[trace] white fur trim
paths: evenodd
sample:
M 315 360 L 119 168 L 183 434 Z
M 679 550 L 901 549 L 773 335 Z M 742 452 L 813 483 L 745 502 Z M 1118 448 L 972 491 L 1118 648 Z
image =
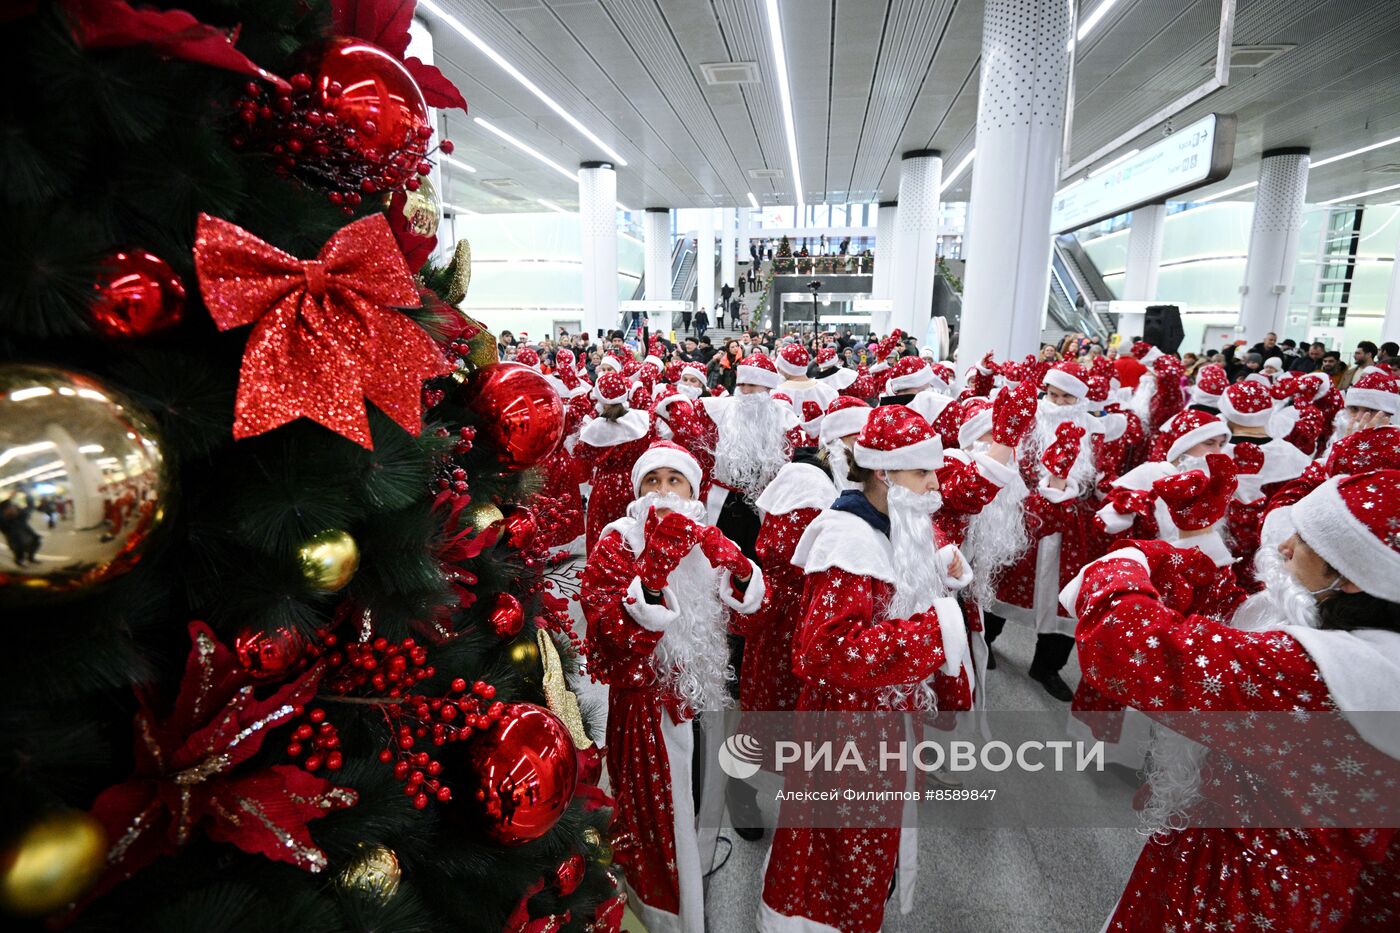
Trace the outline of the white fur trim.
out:
M 837 928 L 802 916 L 782 914 L 773 909 L 760 896 L 760 905 L 757 921 L 757 930 L 761 933 L 842 933 Z M 766 868 L 767 858 L 765 854 L 765 870 L 762 876 L 766 878 Z
M 1173 465 L 1165 461 L 1147 461 L 1120 476 L 1111 485 L 1133 490 L 1146 491 L 1151 489 L 1156 480 L 1173 475 L 1178 472 Z
M 1222 421 L 1216 420 L 1187 432 L 1171 444 L 1167 452 L 1167 460 L 1173 461 L 1187 452 L 1191 447 L 1216 437 L 1228 438 L 1230 434 L 1228 426 Z
M 970 652 L 965 622 L 962 611 L 955 597 L 942 597 L 935 600 L 931 608 L 939 623 L 941 639 L 945 655 L 945 661 L 941 669 L 943 673 L 955 677 L 965 668 L 968 670 L 970 682 L 973 678 L 970 662 Z
M 934 374 L 926 365 L 908 375 L 888 379 L 886 390 L 888 394 L 901 394 L 914 390 L 921 389 L 931 384 L 934 380 Z
M 958 441 L 960 446 L 966 448 L 979 439 L 993 428 L 993 418 L 992 409 L 989 407 L 963 422 L 958 431 Z
M 1260 549 L 1269 548 L 1276 548 L 1294 534 L 1296 530 L 1292 517 L 1292 506 L 1280 506 L 1268 512 L 1263 521 L 1260 532 Z
M 682 393 L 678 392 L 676 393 L 667 395 L 655 401 L 653 405 L 653 409 L 659 416 L 666 417 L 670 406 L 677 401 L 691 401 Z
M 1235 563 L 1237 559 L 1231 553 L 1226 543 L 1220 534 L 1217 525 L 1205 534 L 1180 539 L 1173 541 L 1173 545 L 1183 550 L 1197 549 L 1218 567 L 1228 567 Z
M 899 470 L 904 469 L 936 469 L 943 465 L 943 452 L 941 439 L 936 435 L 922 441 L 892 450 L 887 451 L 864 447 L 857 441 L 854 451 L 856 464 L 867 469 Z
M 820 382 L 831 385 L 839 391 L 847 388 L 858 378 L 858 374 L 850 369 L 839 366 L 833 369 L 823 371 L 824 375 L 819 377 Z
M 818 467 L 809 463 L 797 462 L 784 465 L 755 501 L 755 505 L 764 515 L 782 515 L 801 508 L 825 509 L 831 506 L 838 494 L 832 480 Z
M 828 509 L 820 514 L 808 527 L 793 550 L 792 564 L 811 574 L 835 567 L 856 575 L 871 577 L 893 585 L 896 581 L 892 558 L 892 547 L 887 537 L 874 529 L 863 519 L 851 513 Z
M 1400 708 L 1400 634 L 1376 629 L 1336 631 L 1284 625 L 1280 630 L 1293 637 L 1309 655 L 1318 668 L 1332 699 L 1363 739 L 1392 758 L 1400 758 L 1400 722 L 1392 711 Z
M 970 455 L 980 474 L 986 479 L 999 487 L 1004 487 L 1014 484 L 1018 476 L 1018 471 L 1012 466 L 1000 463 L 984 453 L 975 452 Z
M 824 444 L 852 434 L 857 434 L 864 426 L 873 410 L 865 406 L 852 406 L 853 407 L 838 410 L 824 416 L 820 432 L 820 440 Z
M 1292 407 L 1284 407 L 1274 411 L 1267 422 L 1266 429 L 1271 438 L 1279 439 L 1287 437 L 1297 425 L 1300 415 L 1297 409 Z
M 1115 412 L 1111 412 L 1098 417 L 1099 425 L 1105 442 L 1114 442 L 1123 436 L 1126 431 L 1128 423 L 1126 415 Z
M 654 355 L 647 355 L 643 361 L 643 365 L 651 365 L 658 373 L 665 367 L 662 359 Z
M 621 372 L 623 364 L 614 357 L 605 354 L 597 365 L 597 369 L 608 369 L 615 372 Z
M 1339 477 L 1333 477 L 1293 506 L 1291 512 L 1298 532 L 1305 542 L 1330 565 L 1367 593 L 1392 602 L 1400 602 L 1400 553 L 1379 539 L 1347 508 L 1338 490 Z
M 1145 570 L 1149 570 L 1150 566 L 1144 554 L 1138 548 L 1124 548 L 1109 553 L 1104 556 L 1085 565 L 1074 578 L 1061 591 L 1059 595 L 1059 603 L 1072 617 L 1077 618 L 1075 608 L 1080 591 L 1082 587 L 1084 575 L 1089 569 L 1106 560 L 1124 558 L 1131 559 L 1142 565 Z
M 629 616 L 643 628 L 652 632 L 663 632 L 681 616 L 675 604 L 675 598 L 669 587 L 662 588 L 663 605 L 646 603 L 644 590 L 639 577 L 634 577 L 627 587 L 627 598 L 624 602 L 624 608 Z
M 616 404 L 621 406 L 626 409 L 631 409 L 631 404 L 630 397 L 632 390 L 637 384 L 633 383 L 628 386 L 628 391 L 622 396 L 615 398 L 606 397 L 601 394 L 599 386 L 595 384 L 590 391 L 590 397 L 601 405 L 607 405 Z
M 956 544 L 948 543 L 937 550 L 937 567 L 940 577 L 947 589 L 953 592 L 961 591 L 973 581 L 973 572 L 970 564 Z M 961 575 L 954 577 L 949 575 L 948 568 L 952 563 L 955 557 L 961 562 L 962 570 Z
M 725 569 L 720 575 L 719 596 L 722 603 L 737 613 L 745 615 L 756 612 L 761 606 L 766 590 L 766 585 L 761 570 L 757 563 L 750 561 L 751 575 L 742 600 L 736 600 L 732 594 L 734 584 L 731 572 Z
M 1241 412 L 1231 404 L 1228 393 L 1221 393 L 1218 406 L 1220 412 L 1228 421 L 1238 425 L 1249 427 L 1263 427 L 1268 424 L 1269 420 L 1273 414 L 1273 408 L 1271 407 L 1258 412 L 1248 413 Z
M 600 416 L 592 419 L 579 430 L 579 441 L 600 448 L 620 445 L 645 437 L 649 432 L 649 419 L 643 412 L 630 410 L 614 422 Z
M 736 385 L 750 384 L 763 386 L 770 389 L 776 388 L 782 380 L 779 374 L 757 366 L 751 366 L 740 363 L 737 370 Z
M 1111 503 L 1101 508 L 1095 513 L 1107 532 L 1115 535 L 1126 531 L 1131 528 L 1138 517 L 1135 513 L 1120 514 Z
M 1080 399 L 1087 397 L 1088 387 L 1086 383 L 1070 374 L 1058 369 L 1052 368 L 1045 373 L 1043 384 L 1050 385 Z
M 1068 479 L 1066 489 L 1061 490 L 1050 487 L 1047 479 L 1042 479 L 1038 485 L 1038 492 L 1045 499 L 1054 504 L 1059 504 L 1078 497 L 1078 487 L 1076 482 Z
M 1161 350 L 1153 346 L 1147 351 L 1140 360 L 1142 364 L 1149 366 L 1159 357 L 1163 355 Z
M 1400 395 L 1381 390 L 1358 388 L 1354 386 L 1345 391 L 1345 405 L 1381 411 L 1394 415 L 1400 412 Z
M 807 373 L 807 366 L 802 366 L 788 362 L 780 352 L 773 359 L 774 366 L 782 374 L 794 378 L 805 377 Z
M 1214 408 L 1218 410 L 1221 396 L 1217 394 L 1211 394 L 1205 391 L 1199 386 L 1192 386 L 1190 392 L 1188 404 L 1193 405 L 1205 405 Z
M 647 473 L 659 468 L 668 467 L 681 473 L 690 483 L 692 497 L 698 498 L 702 483 L 702 472 L 697 460 L 687 452 L 665 447 L 652 447 L 643 452 L 634 463 L 630 475 L 634 496 L 640 495 L 640 485 Z
M 927 388 L 917 393 L 906 405 L 922 416 L 931 424 L 954 399 L 932 388 Z

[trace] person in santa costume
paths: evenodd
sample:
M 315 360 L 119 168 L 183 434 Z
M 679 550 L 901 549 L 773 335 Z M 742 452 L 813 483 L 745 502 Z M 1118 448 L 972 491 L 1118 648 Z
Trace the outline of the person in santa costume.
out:
M 704 504 L 693 497 L 700 484 L 700 466 L 683 448 L 665 441 L 653 443 L 635 461 L 629 475 L 632 498 L 625 515 L 610 523 L 589 555 L 579 592 L 587 628 L 588 667 L 593 678 L 608 685 L 607 762 L 617 805 L 612 828 L 615 859 L 624 868 L 631 906 L 652 933 L 702 933 L 704 926 L 703 881 L 692 776 L 695 713 L 728 706 L 727 632 L 732 614 L 752 613 L 760 607 L 765 590 L 762 574 L 721 532 L 704 523 Z
M 621 373 L 609 372 L 599 377 L 591 395 L 597 403 L 599 415 L 583 425 L 573 451 L 591 486 L 586 523 L 586 550 L 591 551 L 607 525 L 623 516 L 633 496 L 630 479 L 633 466 L 651 441 L 649 414 L 631 408 L 630 395 L 634 386 Z
M 816 359 L 816 378 L 821 384 L 829 386 L 838 393 L 843 393 L 856 378 L 857 373 L 843 365 L 835 347 L 825 347 L 818 351 Z
M 1003 575 L 993 600 L 983 606 L 987 645 L 992 645 L 1009 619 L 1034 626 L 1038 641 L 1029 673 L 1053 698 L 1069 703 L 1073 693 L 1060 675 L 1074 648 L 1073 619 L 1057 605 L 1057 592 L 1085 564 L 1090 541 L 1086 526 L 1090 520 L 1097 479 L 1092 436 L 1099 422 L 1088 413 L 1088 386 L 1085 368 L 1072 361 L 1063 361 L 1048 369 L 1043 376 L 1044 397 L 1031 408 L 1028 395 L 1006 413 L 1008 418 L 1034 420 L 1017 450 L 1017 459 L 1028 490 L 1025 513 L 1028 548 Z
M 1225 368 L 1218 364 L 1206 364 L 1197 370 L 1194 384 L 1191 388 L 1188 398 L 1188 408 L 1210 414 L 1219 414 L 1219 398 L 1229 386 L 1229 379 Z
M 863 428 L 872 409 L 866 402 L 857 398 L 842 396 L 832 402 L 824 415 L 819 428 L 819 443 L 829 468 L 833 483 L 839 493 L 858 485 L 850 476 L 850 460 L 859 431 Z
M 807 350 L 801 344 L 793 342 L 781 347 L 773 361 L 776 369 L 785 378 L 776 388 L 790 397 L 795 409 L 800 411 L 808 401 L 816 402 L 823 410 L 840 393 L 836 387 L 808 376 L 810 358 Z
M 885 384 L 885 395 L 880 398 L 880 404 L 901 404 L 913 408 L 932 424 L 953 400 L 952 396 L 946 393 L 948 388 L 946 367 L 933 368 L 923 357 L 905 357 L 898 360 L 891 368 Z
M 871 412 L 855 443 L 853 474 L 861 488 L 846 491 L 808 526 L 794 550 L 793 562 L 804 571 L 803 610 L 794 646 L 793 670 L 803 682 L 796 706 L 799 711 L 952 710 L 969 706 L 967 638 L 961 611 L 951 592 L 969 583 L 970 573 L 955 545 L 937 548 L 931 519 L 941 504 L 937 469 L 943 464 L 941 441 L 921 415 L 903 406 L 882 406 Z M 766 868 L 757 925 L 761 931 L 872 933 L 880 928 L 899 859 L 901 912 L 912 909 L 913 832 L 896 827 L 834 829 L 783 827 L 776 832 Z
M 1387 371 L 1379 367 L 1371 367 L 1355 380 L 1344 395 L 1344 408 L 1336 417 L 1328 446 L 1355 430 L 1355 425 L 1364 417 L 1367 427 L 1376 427 L 1380 423 L 1388 423 L 1400 410 L 1400 383 Z M 1377 418 L 1375 413 L 1379 413 L 1383 417 Z
M 1307 802 L 1323 782 L 1335 806 L 1367 807 L 1400 759 L 1400 732 L 1376 710 L 1400 710 L 1400 477 L 1400 471 L 1384 470 L 1331 479 L 1279 515 L 1287 538 L 1275 549 L 1261 551 L 1258 571 L 1265 588 L 1251 597 L 1237 590 L 1228 623 L 1197 613 L 1195 589 L 1173 584 L 1205 558 L 1158 541 L 1116 550 L 1088 565 L 1060 596 L 1075 615 L 1084 675 L 1107 697 L 1155 714 L 1190 710 L 1338 714 L 1344 753 L 1320 758 L 1340 763 L 1275 773 L 1280 786 L 1269 798 L 1281 815 L 1306 827 Z M 1117 931 L 1206 930 L 1393 930 L 1400 897 L 1400 843 L 1393 829 L 1205 828 L 1227 814 L 1211 812 L 1237 792 L 1251 795 L 1249 771 L 1239 766 L 1213 766 L 1219 753 L 1228 756 L 1243 738 L 1177 718 L 1171 724 L 1186 736 L 1164 735 L 1152 745 L 1152 799 L 1144 813 L 1153 837 L 1144 847 L 1106 928 Z
M 578 378 L 572 351 L 561 349 L 556 353 L 556 374 L 545 377 L 560 394 L 565 407 L 562 444 L 542 463 L 543 484 L 531 503 L 539 519 L 537 536 L 542 545 L 547 548 L 573 547 L 581 551 L 585 542 L 585 507 L 581 486 L 587 481 L 586 472 L 573 452 L 582 426 L 593 413 L 594 406 L 590 388 Z

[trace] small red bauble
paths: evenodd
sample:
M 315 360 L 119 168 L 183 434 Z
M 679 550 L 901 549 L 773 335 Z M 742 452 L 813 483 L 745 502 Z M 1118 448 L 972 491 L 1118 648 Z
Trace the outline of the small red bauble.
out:
M 565 725 L 545 708 L 529 704 L 505 705 L 497 722 L 466 741 L 445 745 L 446 771 L 454 788 L 449 814 L 467 823 L 494 841 L 507 846 L 519 845 L 547 834 L 566 810 L 576 788 L 577 776 L 574 746 Z
M 334 114 L 339 125 L 355 130 L 359 152 L 372 162 L 387 165 L 396 153 L 421 149 L 422 130 L 430 128 L 427 106 L 419 88 L 403 64 L 379 47 L 359 39 L 339 37 L 326 42 L 320 57 L 315 84 L 320 93 L 323 109 Z M 414 158 L 406 171 L 397 172 L 405 181 L 416 167 L 418 159 Z
M 532 510 L 524 506 L 513 506 L 507 510 L 502 522 L 505 543 L 512 549 L 520 550 L 528 547 L 533 540 L 536 532 L 536 520 Z
M 488 615 L 488 621 L 496 635 L 503 639 L 512 638 L 522 630 L 524 622 L 523 608 L 517 598 L 507 593 L 499 593 L 495 598 L 494 604 Z
M 302 660 L 305 645 L 302 638 L 283 626 L 271 633 L 253 630 L 247 630 L 235 636 L 234 647 L 240 666 L 256 680 L 270 680 L 284 676 Z
M 519 363 L 503 362 L 479 368 L 458 388 L 460 404 L 474 413 L 478 420 L 477 440 L 485 440 L 503 470 L 512 471 L 525 469 L 538 463 L 554 452 L 562 439 L 564 422 L 563 406 L 559 396 L 541 374 Z
M 562 863 L 555 871 L 555 882 L 560 896 L 570 896 L 578 887 L 585 875 L 586 863 L 582 855 L 574 854 Z
M 96 295 L 90 307 L 93 324 L 105 336 L 113 338 L 144 337 L 173 326 L 181 320 L 186 298 L 185 287 L 170 265 L 154 254 L 141 249 L 122 249 L 106 257 L 94 286 Z

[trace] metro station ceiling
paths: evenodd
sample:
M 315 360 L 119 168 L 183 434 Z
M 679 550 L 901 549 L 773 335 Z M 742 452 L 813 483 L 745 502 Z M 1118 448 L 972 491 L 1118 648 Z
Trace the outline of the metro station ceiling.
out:
M 793 203 L 788 153 L 762 0 L 435 0 L 627 161 L 618 167 L 618 201 L 632 208 L 746 205 L 751 191 L 762 204 Z M 940 149 L 948 172 L 974 147 L 983 0 L 780 0 L 803 185 L 808 203 L 894 199 L 897 193 L 899 155 L 911 149 Z M 1282 52 L 1259 67 L 1233 67 L 1230 84 L 1189 108 L 1173 121 L 1180 126 L 1211 110 L 1239 116 L 1235 172 L 1203 195 L 1255 180 L 1260 152 L 1278 146 L 1311 146 L 1314 161 L 1400 135 L 1400 3 L 1395 0 L 1237 0 L 1234 46 L 1283 46 Z M 573 171 L 580 161 L 610 156 L 440 20 L 427 13 L 437 63 L 465 94 L 472 114 L 448 114 L 445 133 L 476 174 L 446 166 L 447 201 L 481 212 L 539 210 L 538 197 L 572 208 L 578 193 L 572 180 L 500 140 L 471 119 L 480 116 Z M 1077 50 L 1072 151 L 1077 159 L 1121 134 L 1178 94 L 1208 78 L 1215 56 L 1219 0 L 1119 0 Z M 1400 183 L 1400 143 L 1322 167 L 1311 174 L 1308 200 L 1314 202 Z M 702 64 L 754 62 L 756 83 L 709 83 Z M 945 200 L 966 200 L 971 173 L 965 173 L 944 193 Z M 1399 189 L 1370 198 L 1373 203 L 1400 200 Z M 1104 0 L 1082 0 L 1085 16 Z

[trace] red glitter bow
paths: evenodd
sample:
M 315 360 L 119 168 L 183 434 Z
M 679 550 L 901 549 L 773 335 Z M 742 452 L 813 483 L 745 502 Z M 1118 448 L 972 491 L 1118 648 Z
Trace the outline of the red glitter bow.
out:
M 278 250 L 234 224 L 201 213 L 194 252 L 197 275 L 206 306 L 220 330 L 255 323 L 242 361 L 233 432 L 236 439 L 261 434 L 305 416 L 367 448 L 373 449 L 364 397 L 371 401 L 408 432 L 417 436 L 421 427 L 421 382 L 449 370 L 448 364 L 428 334 L 406 316 L 387 308 L 417 306 L 420 296 L 385 218 L 378 213 L 351 223 L 333 235 L 314 260 L 304 261 Z

